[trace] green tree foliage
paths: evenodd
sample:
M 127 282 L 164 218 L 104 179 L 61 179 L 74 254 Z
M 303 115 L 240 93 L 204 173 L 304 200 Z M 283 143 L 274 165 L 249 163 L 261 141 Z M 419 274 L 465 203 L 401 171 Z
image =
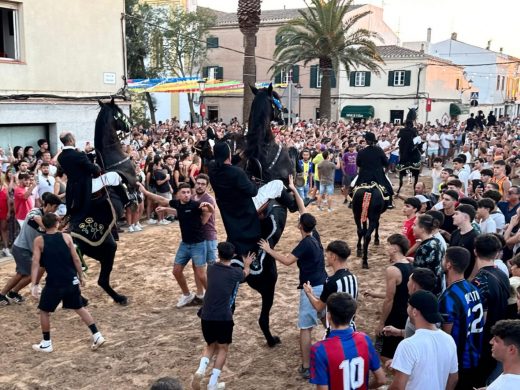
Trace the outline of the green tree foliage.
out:
M 347 14 L 354 0 L 311 0 L 306 9 L 299 11 L 300 17 L 290 21 L 278 29 L 277 34 L 280 38 L 274 53 L 275 58 L 278 62 L 270 68 L 275 75 L 283 69 L 287 69 L 293 64 L 301 62 L 305 66 L 314 61 L 318 60 L 321 74 L 320 111 L 320 118 L 331 119 L 331 77 L 333 71 L 337 74 L 341 63 L 345 68 L 348 75 L 351 70 L 360 67 L 364 67 L 378 74 L 381 69 L 379 63 L 383 62 L 376 49 L 376 41 L 381 39 L 377 33 L 369 30 L 353 27 L 357 22 L 370 14 L 370 10 L 349 17 Z

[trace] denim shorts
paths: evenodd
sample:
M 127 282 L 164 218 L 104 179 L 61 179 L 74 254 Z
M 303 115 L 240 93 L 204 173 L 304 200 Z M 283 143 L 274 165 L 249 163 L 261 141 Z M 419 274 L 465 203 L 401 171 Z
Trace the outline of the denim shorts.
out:
M 308 329 L 313 327 L 319 324 L 318 315 L 317 311 L 314 308 L 306 295 L 305 291 L 302 289 L 300 292 L 299 313 L 298 320 L 298 329 Z M 313 286 L 312 288 L 314 295 L 318 297 L 321 295 L 323 289 L 323 285 Z
M 204 241 L 206 245 L 206 261 L 208 265 L 213 264 L 215 263 L 218 257 L 218 253 L 217 248 L 218 240 L 207 240 L 205 241 Z
M 182 266 L 186 266 L 191 258 L 193 263 L 196 267 L 202 267 L 206 265 L 207 252 L 206 247 L 206 243 L 207 242 L 203 241 L 199 243 L 190 244 L 182 242 L 180 244 L 176 254 L 174 264 L 178 264 Z
M 320 194 L 334 195 L 334 184 L 326 184 L 320 183 L 320 189 L 319 187 Z

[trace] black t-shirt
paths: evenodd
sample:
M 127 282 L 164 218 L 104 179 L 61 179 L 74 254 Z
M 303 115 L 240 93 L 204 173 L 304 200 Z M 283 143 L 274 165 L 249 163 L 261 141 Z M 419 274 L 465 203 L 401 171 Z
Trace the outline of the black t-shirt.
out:
M 177 210 L 177 216 L 180 226 L 182 241 L 188 244 L 200 243 L 204 240 L 201 217 L 202 213 L 202 209 L 200 209 L 200 203 L 192 200 L 184 204 L 177 200 L 170 200 L 169 205 Z
M 170 191 L 169 182 L 167 181 L 162 182 L 162 185 L 157 182 L 165 180 L 167 176 L 166 175 L 162 169 L 155 169 L 153 173 L 154 178 L 156 183 L 156 187 L 157 193 L 167 193 Z
M 322 292 L 320 296 L 320 300 L 325 303 L 330 295 L 337 292 L 344 292 L 350 294 L 352 298 L 357 299 L 358 293 L 358 284 L 357 277 L 351 273 L 348 269 L 340 269 L 333 275 L 327 278 L 327 279 Z
M 46 287 L 59 288 L 69 287 L 75 285 L 79 285 L 79 281 L 77 277 L 77 273 L 70 250 L 63 238 L 63 234 L 58 232 L 53 234 L 47 234 L 43 235 L 44 247 L 40 261 L 40 266 L 45 268 L 47 273 L 46 282 Z
M 475 239 L 478 235 L 474 228 L 469 232 L 465 234 L 461 234 L 460 229 L 456 229 L 451 236 L 450 242 L 450 246 L 458 246 L 466 248 L 470 253 L 470 263 L 464 273 L 464 277 L 467 279 L 470 276 L 475 264 L 476 258 L 475 260 L 474 245 Z
M 450 215 L 446 215 L 443 210 L 444 217 L 444 221 L 440 228 L 441 229 L 451 234 L 457 227 L 454 225 L 453 220 L 453 215 L 455 214 Z
M 204 302 L 201 314 L 202 319 L 208 321 L 232 321 L 232 313 L 231 309 L 234 303 L 237 292 L 239 287 L 239 283 L 244 280 L 244 274 L 242 268 L 228 266 L 219 262 L 208 266 L 207 275 L 207 290 L 204 298 Z
M 311 286 L 323 285 L 327 276 L 324 266 L 324 257 L 323 250 L 317 240 L 312 236 L 307 236 L 301 240 L 299 244 L 293 249 L 292 253 L 297 259 L 297 265 L 299 269 L 299 282 L 298 289 L 301 289 L 303 284 L 310 281 Z

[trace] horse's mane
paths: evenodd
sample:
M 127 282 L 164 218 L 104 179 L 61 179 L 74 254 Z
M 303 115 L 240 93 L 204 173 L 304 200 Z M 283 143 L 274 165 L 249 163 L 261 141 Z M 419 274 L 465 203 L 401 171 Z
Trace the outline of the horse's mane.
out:
M 105 127 L 110 120 L 109 115 L 110 115 L 109 108 L 104 104 L 103 104 L 98 115 L 95 123 L 95 127 L 94 144 L 96 149 L 99 149 L 103 144 Z
M 111 147 L 121 150 L 121 145 L 117 142 L 118 140 L 116 130 L 110 125 L 115 121 L 114 116 L 116 112 L 120 111 L 119 107 L 112 101 L 109 103 L 98 102 L 101 108 L 95 123 L 94 146 L 99 151 L 108 146 L 107 141 L 108 139 L 110 144 L 115 144 Z
M 265 145 L 275 140 L 270 127 L 271 115 L 271 101 L 268 94 L 268 90 L 264 88 L 257 92 L 252 104 L 249 121 L 248 131 L 246 136 L 247 142 L 245 153 L 248 158 L 256 158 L 263 164 L 265 163 L 266 151 Z

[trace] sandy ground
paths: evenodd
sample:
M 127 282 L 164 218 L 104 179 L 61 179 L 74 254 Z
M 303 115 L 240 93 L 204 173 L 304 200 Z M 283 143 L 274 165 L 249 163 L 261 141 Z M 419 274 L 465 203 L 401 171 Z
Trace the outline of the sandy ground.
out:
M 41 339 L 36 301 L 30 299 L 28 289 L 22 292 L 28 298 L 27 303 L 0 308 L 1 349 L 0 370 L 0 389 L 146 389 L 156 379 L 163 376 L 176 376 L 190 389 L 191 374 L 196 370 L 203 343 L 199 320 L 196 315 L 197 307 L 175 308 L 180 291 L 171 273 L 172 258 L 180 237 L 178 223 L 166 226 L 146 226 L 142 233 L 122 233 L 112 278 L 115 289 L 129 297 L 130 305 L 126 307 L 117 306 L 96 284 L 99 267 L 96 261 L 89 259 L 88 281 L 83 294 L 90 299 L 89 309 L 107 340 L 106 345 L 96 352 L 89 351 L 90 333 L 73 311 L 59 310 L 51 317 L 54 352 L 50 354 L 32 352 L 31 345 Z M 296 371 L 300 363 L 296 323 L 298 302 L 298 272 L 295 265 L 290 267 L 279 265 L 279 277 L 271 320 L 272 332 L 282 338 L 282 344 L 273 349 L 268 348 L 257 324 L 260 307 L 260 296 L 246 285 L 241 286 L 237 300 L 234 337 L 226 365 L 221 377 L 229 389 L 312 389 L 311 385 L 300 379 Z M 378 247 L 371 245 L 369 257 L 370 270 L 361 270 L 361 261 L 353 254 L 349 260 L 349 268 L 359 279 L 361 292 L 370 288 L 384 292 L 383 270 L 388 263 L 384 251 L 384 240 L 391 234 L 400 231 L 402 201 L 396 201 L 396 208 L 383 215 L 380 232 L 382 245 Z M 308 209 L 318 218 L 318 228 L 324 244 L 336 239 L 346 240 L 353 249 L 356 243 L 356 232 L 351 210 L 341 203 L 341 195 L 335 195 L 336 206 L 334 212 L 318 211 L 314 205 Z M 361 296 L 356 321 L 359 329 L 372 335 L 380 311 L 381 300 Z M 289 216 L 286 230 L 277 248 L 287 253 L 296 245 L 300 238 L 295 214 Z M 14 262 L 0 265 L 0 283 L 4 282 L 14 271 Z M 192 271 L 188 267 L 185 272 L 190 285 L 194 288 Z M 219 239 L 225 239 L 225 232 L 219 218 Z M 315 339 L 322 337 L 322 328 L 314 332 Z

